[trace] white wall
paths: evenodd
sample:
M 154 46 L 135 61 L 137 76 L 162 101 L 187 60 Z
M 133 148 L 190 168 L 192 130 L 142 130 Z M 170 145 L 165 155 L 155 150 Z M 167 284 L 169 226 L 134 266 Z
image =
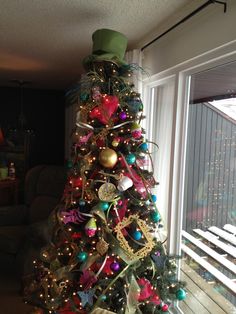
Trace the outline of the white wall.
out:
M 219 4 L 212 4 L 194 16 L 148 47 L 143 52 L 143 67 L 151 75 L 158 73 L 199 55 L 222 45 L 236 39 L 236 0 L 227 0 L 227 12 L 223 13 L 223 6 Z M 172 26 L 181 19 L 173 19 L 172 25 L 170 21 L 168 26 Z M 156 34 L 152 34 L 154 38 L 162 33 L 163 27 L 160 33 L 157 29 Z M 146 40 L 143 40 L 141 45 Z M 186 15 L 192 11 L 190 10 Z M 150 35 L 148 39 L 150 41 Z

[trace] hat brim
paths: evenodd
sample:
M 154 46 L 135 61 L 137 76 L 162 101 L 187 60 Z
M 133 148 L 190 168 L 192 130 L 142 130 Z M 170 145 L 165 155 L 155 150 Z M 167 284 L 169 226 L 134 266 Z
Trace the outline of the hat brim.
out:
M 83 63 L 84 65 L 88 65 L 94 62 L 99 61 L 109 61 L 114 63 L 119 66 L 126 65 L 127 65 L 127 62 L 124 60 L 119 59 L 115 54 L 109 53 L 106 53 L 98 55 L 93 54 L 88 56 L 84 58 Z

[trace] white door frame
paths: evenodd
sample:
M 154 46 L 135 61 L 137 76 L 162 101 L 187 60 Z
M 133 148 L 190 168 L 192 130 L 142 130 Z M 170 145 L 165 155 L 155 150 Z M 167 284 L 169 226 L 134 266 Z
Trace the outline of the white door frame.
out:
M 191 75 L 236 60 L 236 39 L 235 41 L 230 42 L 196 57 L 175 66 L 158 74 L 152 76 L 143 80 L 143 86 L 144 104 L 150 100 L 150 94 L 153 87 L 161 85 L 166 80 L 175 78 L 174 116 L 172 130 L 171 151 L 171 156 L 170 183 L 167 191 L 169 199 L 168 212 L 168 250 L 169 254 L 174 254 L 179 255 L 181 252 L 181 236 L 182 222 L 183 206 L 184 184 L 185 163 L 187 132 L 188 104 L 189 98 L 189 91 Z M 149 123 L 152 113 L 147 110 L 145 111 L 147 118 L 146 126 L 152 125 Z

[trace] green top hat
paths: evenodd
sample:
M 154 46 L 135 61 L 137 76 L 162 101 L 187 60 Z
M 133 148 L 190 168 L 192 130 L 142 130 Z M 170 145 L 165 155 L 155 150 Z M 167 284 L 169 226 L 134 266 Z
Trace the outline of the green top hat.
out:
M 94 32 L 92 36 L 93 44 L 93 50 L 92 55 L 87 56 L 83 61 L 83 65 L 87 66 L 93 62 L 100 61 L 110 61 L 115 63 L 119 66 L 125 64 L 124 57 L 128 41 L 126 37 L 121 33 L 113 30 L 107 29 L 99 29 Z

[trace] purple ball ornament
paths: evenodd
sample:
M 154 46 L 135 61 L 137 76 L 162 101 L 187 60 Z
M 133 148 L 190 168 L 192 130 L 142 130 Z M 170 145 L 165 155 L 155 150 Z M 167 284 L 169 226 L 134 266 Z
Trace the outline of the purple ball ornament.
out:
M 118 262 L 114 262 L 112 263 L 111 263 L 110 267 L 112 271 L 116 272 L 119 271 L 120 267 L 120 264 Z
M 119 118 L 124 121 L 125 119 L 126 121 L 127 115 L 123 110 L 121 113 L 120 111 Z

